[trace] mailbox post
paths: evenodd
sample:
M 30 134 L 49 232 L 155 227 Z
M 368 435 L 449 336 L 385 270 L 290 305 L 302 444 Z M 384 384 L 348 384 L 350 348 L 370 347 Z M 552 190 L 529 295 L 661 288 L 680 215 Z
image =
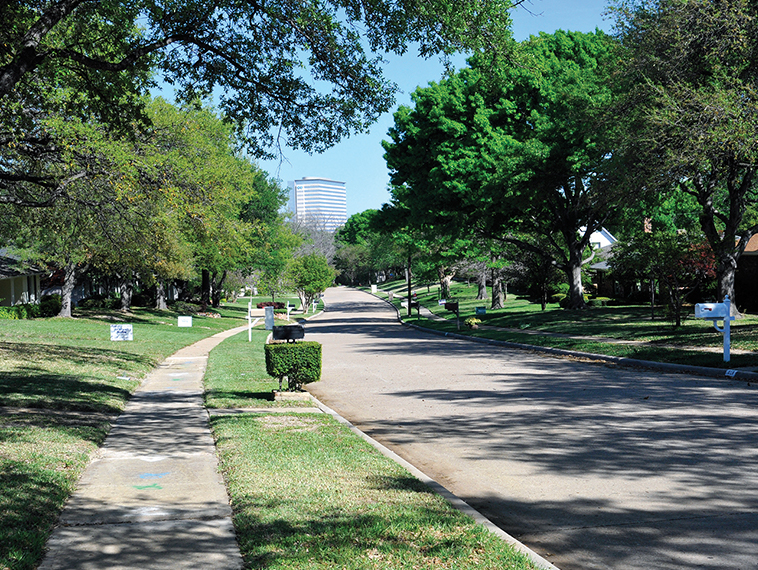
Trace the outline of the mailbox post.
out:
M 703 303 L 695 305 L 695 318 L 711 319 L 715 329 L 723 335 L 723 353 L 724 362 L 730 362 L 730 322 L 735 319 L 731 314 L 731 302 L 728 295 L 726 295 L 723 303 Z M 724 322 L 721 328 L 716 324 L 720 320 Z
M 457 301 L 451 302 L 446 301 L 444 304 L 446 310 L 450 311 L 455 312 L 456 316 L 456 320 L 457 330 L 460 330 L 459 311 L 459 304 Z

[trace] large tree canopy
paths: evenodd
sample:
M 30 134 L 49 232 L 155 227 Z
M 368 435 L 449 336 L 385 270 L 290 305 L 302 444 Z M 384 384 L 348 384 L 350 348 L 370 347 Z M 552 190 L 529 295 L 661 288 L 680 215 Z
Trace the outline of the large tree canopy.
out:
M 395 125 L 390 131 L 391 142 L 385 142 L 386 158 L 390 168 L 394 204 L 407 210 L 412 223 L 449 234 L 463 231 L 508 240 L 554 261 L 566 273 L 571 287 L 571 307 L 583 306 L 580 266 L 591 235 L 612 211 L 611 194 L 601 178 L 610 147 L 601 115 L 614 96 L 609 75 L 616 57 L 615 41 L 601 32 L 590 34 L 560 31 L 531 38 L 521 46 L 522 61 L 493 70 L 472 59 L 472 67 L 414 94 L 415 109 L 402 108 L 395 114 Z M 517 232 L 544 238 L 536 242 L 519 239 Z M 546 248 L 536 248 L 535 243 L 545 244 Z
M 307 150 L 320 150 L 370 123 L 391 105 L 394 87 L 382 75 L 380 52 L 404 53 L 411 43 L 417 43 L 422 56 L 468 49 L 503 47 L 509 37 L 508 9 L 515 3 L 510 0 L 464 1 L 451 5 L 445 1 L 414 2 L 330 0 L 326 2 L 278 0 L 263 3 L 246 0 L 219 0 L 212 2 L 153 0 L 24 0 L 0 6 L 0 99 L 20 101 L 41 89 L 63 87 L 76 91 L 75 103 L 86 104 L 86 112 L 106 114 L 117 120 L 127 102 L 145 86 L 146 72 L 155 67 L 166 81 L 176 84 L 187 101 L 215 91 L 225 114 L 243 127 L 253 150 L 264 154 L 280 133 L 285 135 L 288 144 Z
M 657 192 L 682 191 L 694 196 L 700 208 L 700 225 L 717 260 L 719 299 L 728 294 L 734 300 L 734 282 L 737 262 L 751 236 L 758 232 L 758 218 L 752 210 L 757 195 L 755 179 L 758 155 L 758 13 L 755 2 L 748 0 L 727 0 L 715 3 L 707 0 L 658 0 L 647 2 L 619 0 L 615 6 L 620 39 L 626 51 L 626 75 L 628 95 L 618 111 L 627 132 L 617 151 L 628 186 Z

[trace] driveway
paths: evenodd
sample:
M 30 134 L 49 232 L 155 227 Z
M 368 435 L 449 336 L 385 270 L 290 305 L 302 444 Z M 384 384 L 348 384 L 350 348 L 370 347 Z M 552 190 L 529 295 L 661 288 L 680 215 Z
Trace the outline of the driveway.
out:
M 758 391 L 742 381 L 694 377 L 575 361 L 426 334 L 398 324 L 394 310 L 369 294 L 339 287 L 326 292 L 327 313 L 306 324 L 306 339 L 323 343 L 323 380 L 308 387 L 319 399 L 482 512 L 503 529 L 563 570 L 596 569 L 757 569 L 758 560 Z

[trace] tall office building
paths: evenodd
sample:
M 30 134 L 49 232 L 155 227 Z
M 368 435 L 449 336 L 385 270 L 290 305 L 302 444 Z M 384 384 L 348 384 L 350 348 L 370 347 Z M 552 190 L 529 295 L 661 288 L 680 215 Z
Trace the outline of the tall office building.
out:
M 332 232 L 344 224 L 347 219 L 346 190 L 345 183 L 324 178 L 306 177 L 299 180 L 291 181 L 289 185 L 290 193 L 289 208 L 297 221 L 305 223 L 315 223 L 318 227 Z

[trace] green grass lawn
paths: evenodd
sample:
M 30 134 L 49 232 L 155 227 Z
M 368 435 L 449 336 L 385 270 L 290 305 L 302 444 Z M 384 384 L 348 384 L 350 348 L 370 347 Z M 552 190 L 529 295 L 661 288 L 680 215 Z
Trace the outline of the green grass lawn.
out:
M 180 348 L 223 330 L 244 324 L 245 309 L 221 308 L 222 318 L 194 317 L 192 328 L 177 328 L 177 314 L 136 308 L 130 315 L 105 310 L 75 311 L 75 319 L 0 320 L 0 490 L 0 569 L 32 569 L 39 563 L 47 537 L 67 498 L 74 489 L 91 455 L 103 441 L 113 420 L 123 408 L 142 377 L 159 362 Z M 111 342 L 109 324 L 117 322 L 132 323 L 135 341 Z
M 752 367 L 758 366 L 758 317 L 749 314 L 731 324 L 731 349 L 753 351 L 757 354 L 732 354 L 730 363 L 724 363 L 721 352 L 688 351 L 688 347 L 709 347 L 720 350 L 723 343 L 723 336 L 714 330 L 711 322 L 693 318 L 694 308 L 685 309 L 691 315 L 676 329 L 665 317 L 664 307 L 656 307 L 656 319 L 652 320 L 650 306 L 628 305 L 604 307 L 589 307 L 582 311 L 567 311 L 552 303 L 543 312 L 539 304 L 509 294 L 503 310 L 489 310 L 490 300 L 476 300 L 477 286 L 457 282 L 452 285 L 450 300 L 459 301 L 461 333 L 513 342 L 648 360 L 727 368 Z M 455 315 L 437 304 L 439 296 L 439 285 L 415 287 L 419 302 L 434 313 L 448 320 L 444 323 L 424 319 L 418 320 L 415 311 L 410 320 L 426 327 L 448 332 L 457 332 Z M 512 330 L 498 331 L 483 329 L 469 331 L 463 324 L 466 318 L 476 315 L 475 307 L 487 307 L 487 314 L 480 317 L 482 324 Z M 380 296 L 386 298 L 386 291 L 405 296 L 407 290 L 404 280 L 380 285 Z M 528 334 L 529 330 L 566 335 L 591 337 L 595 339 L 574 339 Z M 606 338 L 646 342 L 648 345 L 624 345 L 601 342 Z M 395 297 L 394 304 L 399 307 L 403 299 Z

